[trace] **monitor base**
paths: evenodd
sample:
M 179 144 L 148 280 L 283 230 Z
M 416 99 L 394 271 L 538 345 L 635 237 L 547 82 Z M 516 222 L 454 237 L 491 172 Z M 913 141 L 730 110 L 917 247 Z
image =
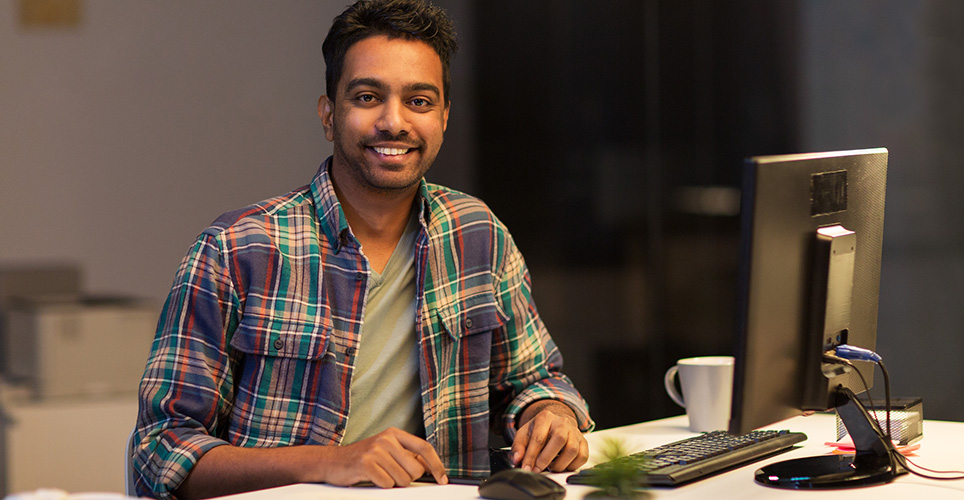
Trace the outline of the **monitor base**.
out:
M 852 455 L 828 455 L 787 460 L 766 466 L 756 471 L 755 480 L 763 485 L 785 489 L 840 489 L 885 484 L 908 472 L 897 460 L 897 452 L 891 441 L 884 435 L 876 421 L 872 419 L 853 393 L 845 387 L 839 387 L 834 391 L 835 407 L 854 442 L 856 453 Z
M 829 455 L 802 458 L 784 461 L 766 466 L 756 471 L 755 480 L 763 485 L 786 489 L 839 489 L 883 484 L 892 481 L 898 475 L 889 463 L 876 466 L 854 467 L 854 455 Z

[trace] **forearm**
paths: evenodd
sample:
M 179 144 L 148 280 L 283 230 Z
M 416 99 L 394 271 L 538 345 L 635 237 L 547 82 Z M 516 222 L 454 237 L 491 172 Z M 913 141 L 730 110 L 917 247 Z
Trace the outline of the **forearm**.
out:
M 245 448 L 226 445 L 214 448 L 203 454 L 175 494 L 180 499 L 200 499 L 296 483 L 310 482 L 346 486 L 367 482 L 383 488 L 406 486 L 429 471 L 439 484 L 448 484 L 445 470 L 434 448 L 424 439 L 391 427 L 376 435 L 346 446 L 305 445 L 274 448 Z
M 247 448 L 224 445 L 212 449 L 205 453 L 194 466 L 187 478 L 176 491 L 176 497 L 180 499 L 201 499 L 303 482 L 325 482 L 326 478 L 324 473 L 328 468 L 332 447 L 318 446 L 296 446 L 272 448 Z

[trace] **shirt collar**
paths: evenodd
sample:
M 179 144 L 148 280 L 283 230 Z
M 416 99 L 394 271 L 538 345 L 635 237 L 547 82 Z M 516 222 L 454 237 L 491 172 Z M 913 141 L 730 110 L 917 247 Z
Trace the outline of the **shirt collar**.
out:
M 346 219 L 331 182 L 330 174 L 331 156 L 321 164 L 310 185 L 310 190 L 316 209 L 316 216 L 319 222 L 320 226 L 328 241 L 332 243 L 337 253 L 350 236 L 350 230 Z
M 420 226 L 427 229 L 427 226 L 430 221 L 431 208 L 429 191 L 427 183 L 424 178 L 420 182 L 419 190 L 418 191 L 415 202 L 419 217 L 418 218 Z
M 328 157 L 319 168 L 310 185 L 310 191 L 316 207 L 316 216 L 326 237 L 333 244 L 336 254 L 347 243 L 354 240 L 331 181 L 330 172 L 332 157 Z M 426 227 L 430 213 L 429 192 L 426 181 L 422 178 L 416 198 L 416 205 L 419 212 L 419 222 L 422 227 Z

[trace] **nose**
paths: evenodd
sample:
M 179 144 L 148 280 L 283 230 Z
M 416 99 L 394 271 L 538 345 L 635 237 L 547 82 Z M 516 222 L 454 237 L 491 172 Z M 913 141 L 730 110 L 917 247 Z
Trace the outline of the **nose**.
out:
M 403 102 L 399 99 L 387 99 L 382 107 L 382 111 L 376 124 L 378 131 L 382 133 L 387 133 L 393 136 L 403 135 L 409 133 L 410 124 L 407 118 L 407 110 Z

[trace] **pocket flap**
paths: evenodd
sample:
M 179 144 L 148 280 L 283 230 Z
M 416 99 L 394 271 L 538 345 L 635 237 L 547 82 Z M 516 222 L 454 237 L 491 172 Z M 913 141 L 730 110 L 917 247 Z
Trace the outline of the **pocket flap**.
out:
M 497 303 L 493 294 L 485 293 L 467 297 L 461 301 L 456 300 L 439 308 L 439 316 L 443 325 L 451 336 L 456 339 L 479 332 L 495 330 L 505 325 L 508 319 Z
M 329 316 L 319 316 L 316 321 L 300 321 L 247 313 L 243 317 L 231 341 L 231 346 L 248 354 L 273 357 L 284 357 L 304 359 L 319 359 L 326 353 L 332 328 Z

